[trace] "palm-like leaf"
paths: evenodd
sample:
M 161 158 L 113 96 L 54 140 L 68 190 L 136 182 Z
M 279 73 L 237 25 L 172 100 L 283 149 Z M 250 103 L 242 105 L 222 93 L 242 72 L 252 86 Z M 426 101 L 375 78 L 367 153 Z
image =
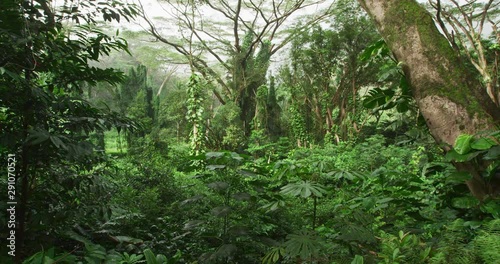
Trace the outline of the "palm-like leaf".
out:
M 313 257 L 317 257 L 319 254 L 323 245 L 321 240 L 318 237 L 311 233 L 306 231 L 302 231 L 297 234 L 291 234 L 287 236 L 288 240 L 284 243 L 285 247 L 286 254 L 290 256 L 299 256 L 303 259 L 307 259 Z
M 295 196 L 299 196 L 305 198 L 307 198 L 311 196 L 317 197 L 321 197 L 325 194 L 327 193 L 327 192 L 323 185 L 316 183 L 312 183 L 308 181 L 299 181 L 301 182 L 287 184 L 286 186 L 282 187 L 281 192 L 283 194 L 285 194 Z

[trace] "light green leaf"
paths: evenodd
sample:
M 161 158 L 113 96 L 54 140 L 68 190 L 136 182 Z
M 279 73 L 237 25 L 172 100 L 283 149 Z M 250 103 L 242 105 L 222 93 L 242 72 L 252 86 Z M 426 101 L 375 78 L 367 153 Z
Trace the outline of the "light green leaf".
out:
M 226 167 L 226 165 L 208 165 L 205 167 L 209 170 L 211 170 L 222 169 Z
M 208 187 L 212 189 L 217 191 L 221 191 L 226 190 L 230 186 L 229 184 L 225 182 L 217 181 L 218 182 L 214 182 L 207 184 L 207 188 Z
M 229 214 L 232 210 L 229 206 L 218 206 L 220 207 L 216 207 L 211 210 L 212 215 L 219 217 L 223 217 Z
M 309 181 L 301 181 L 297 183 L 292 183 L 288 184 L 283 187 L 282 188 L 281 193 L 284 194 L 295 196 L 300 196 L 303 198 L 307 198 L 313 195 L 316 197 L 321 197 L 325 194 L 327 193 L 327 192 L 321 184 L 308 182 Z
M 489 149 L 493 146 L 497 145 L 497 143 L 493 140 L 489 138 L 480 138 L 476 140 L 475 140 L 471 143 L 471 147 L 472 149 L 481 150 L 485 150 Z
M 351 263 L 352 264 L 364 264 L 364 258 L 362 256 L 358 255 L 357 254 Z
M 473 136 L 472 135 L 464 134 L 460 134 L 456 139 L 454 147 L 455 151 L 459 154 L 464 155 L 462 154 L 467 154 L 471 149 L 471 141 L 473 140 Z
M 144 254 L 146 258 L 146 263 L 149 264 L 158 264 L 157 259 L 156 261 L 156 256 L 154 254 L 150 249 L 146 249 L 145 251 L 144 249 Z

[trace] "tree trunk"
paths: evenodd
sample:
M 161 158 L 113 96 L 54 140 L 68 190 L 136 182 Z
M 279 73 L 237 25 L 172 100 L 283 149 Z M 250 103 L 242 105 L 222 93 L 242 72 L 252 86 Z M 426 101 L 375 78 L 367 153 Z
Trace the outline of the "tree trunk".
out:
M 369 14 L 389 47 L 397 59 L 402 65 L 403 70 L 412 89 L 413 95 L 428 126 L 432 135 L 438 144 L 442 145 L 445 151 L 449 150 L 459 135 L 465 133 L 474 135 L 479 132 L 487 130 L 497 130 L 498 121 L 500 121 L 500 111 L 489 98 L 479 80 L 460 63 L 448 41 L 438 30 L 431 16 L 426 9 L 414 0 L 357 0 Z M 482 178 L 479 170 L 470 164 L 459 164 L 456 169 L 469 171 L 473 177 L 467 184 L 472 194 L 480 200 L 492 192 Z

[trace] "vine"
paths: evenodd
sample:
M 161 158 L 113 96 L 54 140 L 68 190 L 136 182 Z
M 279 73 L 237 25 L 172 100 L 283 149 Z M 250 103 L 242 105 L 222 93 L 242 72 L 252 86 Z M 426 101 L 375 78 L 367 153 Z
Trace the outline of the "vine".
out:
M 190 141 L 193 154 L 197 155 L 203 152 L 204 141 L 203 134 L 203 115 L 204 111 L 203 102 L 204 102 L 203 85 L 202 81 L 197 74 L 192 74 L 189 80 L 188 84 L 187 115 L 186 114 L 187 119 L 192 126 L 192 130 L 190 134 Z

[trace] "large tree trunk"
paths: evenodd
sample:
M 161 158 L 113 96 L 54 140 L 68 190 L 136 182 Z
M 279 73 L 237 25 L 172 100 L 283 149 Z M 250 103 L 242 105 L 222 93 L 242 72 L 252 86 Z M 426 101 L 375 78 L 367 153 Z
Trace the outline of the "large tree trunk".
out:
M 406 77 L 412 88 L 413 95 L 428 126 L 432 135 L 439 144 L 444 145 L 444 150 L 449 150 L 449 146 L 453 145 L 457 136 L 464 133 L 473 134 L 487 130 L 497 130 L 498 121 L 500 121 L 500 111 L 488 97 L 479 80 L 461 64 L 445 37 L 440 34 L 430 14 L 414 0 L 357 0 L 372 18 L 378 29 L 397 59 L 402 65 Z M 469 164 L 458 164 L 457 169 L 470 172 L 473 178 L 466 183 L 473 195 L 481 199 L 492 192 L 491 188 L 482 179 L 479 169 Z

